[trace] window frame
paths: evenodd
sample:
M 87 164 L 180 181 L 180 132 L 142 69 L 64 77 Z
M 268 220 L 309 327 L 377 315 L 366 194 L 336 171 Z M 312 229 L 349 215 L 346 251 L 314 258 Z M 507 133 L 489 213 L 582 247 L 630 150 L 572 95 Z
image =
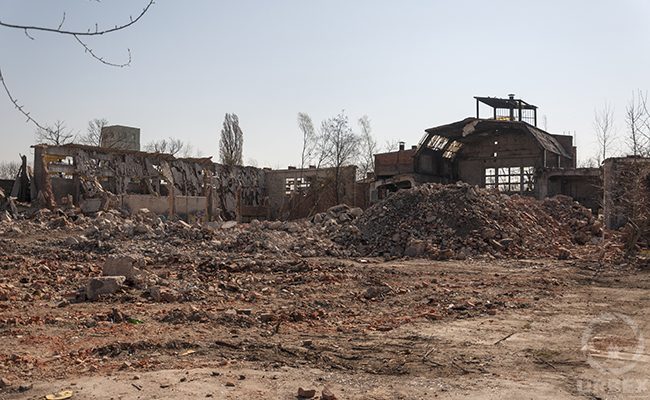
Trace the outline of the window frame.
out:
M 499 167 L 488 167 L 484 168 L 483 179 L 483 186 L 488 189 L 495 189 L 501 192 L 508 193 L 518 193 L 522 194 L 535 192 L 535 183 L 534 174 L 535 168 L 532 166 L 501 166 Z

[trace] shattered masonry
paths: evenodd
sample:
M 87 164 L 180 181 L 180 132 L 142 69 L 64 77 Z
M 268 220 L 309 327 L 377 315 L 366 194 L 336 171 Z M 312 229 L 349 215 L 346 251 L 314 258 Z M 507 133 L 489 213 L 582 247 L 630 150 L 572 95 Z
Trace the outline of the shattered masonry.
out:
M 111 205 L 125 208 L 133 212 L 144 207 L 160 215 L 178 216 L 189 221 L 236 220 L 297 218 L 323 211 L 341 201 L 353 205 L 365 206 L 367 186 L 355 183 L 356 166 L 343 167 L 337 197 L 333 177 L 335 172 L 334 168 L 270 170 L 253 167 L 229 166 L 213 163 L 211 158 L 179 158 L 166 154 L 71 144 L 59 146 L 42 145 L 35 145 L 32 199 L 47 207 L 67 201 L 68 196 L 87 213 L 107 210 Z M 299 188 L 294 185 L 299 180 L 303 183 Z

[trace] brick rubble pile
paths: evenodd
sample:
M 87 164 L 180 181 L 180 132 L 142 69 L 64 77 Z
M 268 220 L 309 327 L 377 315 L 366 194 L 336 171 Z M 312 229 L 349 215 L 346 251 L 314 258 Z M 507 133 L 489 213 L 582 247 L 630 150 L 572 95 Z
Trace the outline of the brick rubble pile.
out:
M 500 257 L 540 257 L 544 256 L 566 258 L 571 247 L 591 243 L 596 245 L 602 236 L 602 225 L 589 210 L 563 195 L 541 201 L 517 195 L 509 196 L 461 183 L 454 185 L 430 184 L 407 190 L 400 191 L 367 209 L 355 222 L 359 232 L 357 248 L 360 252 L 368 255 L 400 257 L 405 256 L 421 256 L 440 259 L 459 258 L 488 254 Z

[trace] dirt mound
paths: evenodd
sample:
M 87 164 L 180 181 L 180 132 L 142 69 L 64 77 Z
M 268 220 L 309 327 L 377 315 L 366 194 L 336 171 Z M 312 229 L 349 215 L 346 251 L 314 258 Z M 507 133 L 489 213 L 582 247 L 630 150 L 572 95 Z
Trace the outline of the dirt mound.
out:
M 601 225 L 589 211 L 568 197 L 560 196 L 542 201 L 516 195 L 510 196 L 464 184 L 450 185 L 428 184 L 413 189 L 400 191 L 383 201 L 369 208 L 355 221 L 360 233 L 359 251 L 368 255 L 411 256 L 426 256 L 434 258 L 462 258 L 473 255 L 488 254 L 511 257 L 546 256 L 566 257 L 570 247 L 597 241 L 602 233 Z

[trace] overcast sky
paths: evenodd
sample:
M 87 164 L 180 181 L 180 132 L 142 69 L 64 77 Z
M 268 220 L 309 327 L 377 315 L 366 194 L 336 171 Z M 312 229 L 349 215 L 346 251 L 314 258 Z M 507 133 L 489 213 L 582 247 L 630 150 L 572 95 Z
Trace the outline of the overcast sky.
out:
M 143 144 L 150 140 L 173 136 L 189 142 L 204 155 L 218 155 L 218 134 L 226 111 L 238 113 L 244 134 L 244 161 L 275 168 L 298 163 L 301 137 L 296 124 L 296 113 L 308 112 L 316 123 L 345 109 L 352 122 L 367 113 L 378 141 L 399 140 L 416 145 L 425 129 L 475 115 L 474 95 L 506 97 L 509 92 L 539 107 L 540 128 L 543 115 L 551 133 L 576 132 L 579 159 L 591 158 L 597 151 L 593 129 L 594 110 L 607 101 L 614 107 L 619 134 L 624 135 L 624 108 L 634 89 L 650 90 L 650 2 L 643 0 L 593 1 L 478 1 L 282 0 L 182 1 L 158 0 L 143 19 L 127 30 L 87 40 L 96 53 L 118 62 L 126 59 L 129 47 L 134 60 L 128 68 L 112 68 L 95 61 L 70 37 L 34 32 L 32 41 L 21 31 L 0 27 L 0 68 L 12 92 L 34 117 L 46 124 L 63 119 L 69 128 L 82 133 L 91 118 L 107 118 L 110 123 L 140 127 Z M 85 30 L 98 24 L 107 27 L 126 22 L 146 5 L 147 0 L 40 0 L 0 0 L 0 21 L 57 27 L 65 10 L 65 28 Z M 35 130 L 14 108 L 4 93 L 0 93 L 0 159 L 18 159 L 18 153 L 29 153 Z

